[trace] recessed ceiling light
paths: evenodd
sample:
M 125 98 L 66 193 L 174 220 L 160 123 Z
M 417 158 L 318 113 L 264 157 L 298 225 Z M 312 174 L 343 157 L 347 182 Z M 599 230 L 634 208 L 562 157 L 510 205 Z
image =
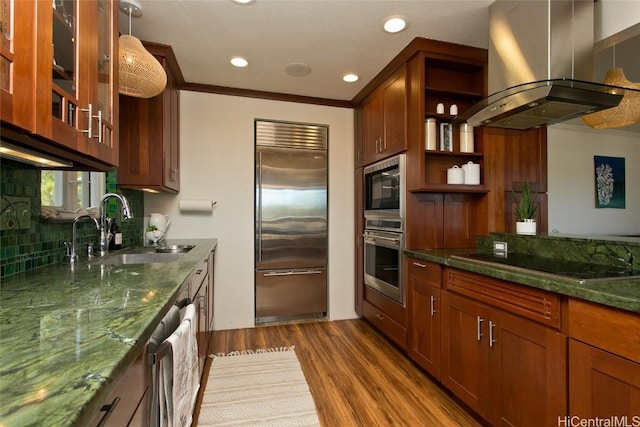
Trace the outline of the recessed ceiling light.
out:
M 408 22 L 406 18 L 402 16 L 392 16 L 387 18 L 384 22 L 383 27 L 385 32 L 392 33 L 397 33 L 402 31 L 408 27 Z
M 256 0 L 231 0 L 235 3 L 243 5 L 247 5 L 255 3 Z
M 233 57 L 230 61 L 232 65 L 233 65 L 240 68 L 246 67 L 248 65 L 248 61 L 245 59 L 241 57 Z
M 347 74 L 343 76 L 343 81 L 350 83 L 351 83 L 355 82 L 359 80 L 359 76 L 356 74 L 354 74 L 350 73 L 352 74 Z

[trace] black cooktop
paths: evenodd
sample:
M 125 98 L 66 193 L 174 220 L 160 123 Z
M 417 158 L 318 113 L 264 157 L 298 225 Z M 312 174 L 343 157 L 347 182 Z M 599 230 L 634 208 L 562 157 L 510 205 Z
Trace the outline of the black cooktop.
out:
M 459 258 L 502 264 L 529 270 L 533 270 L 556 275 L 580 280 L 581 281 L 628 279 L 634 277 L 640 277 L 640 273 L 634 273 L 633 269 L 616 266 L 593 264 L 582 262 L 565 260 L 518 253 L 510 253 L 503 255 L 496 255 L 488 253 L 469 253 L 471 254 L 460 255 Z

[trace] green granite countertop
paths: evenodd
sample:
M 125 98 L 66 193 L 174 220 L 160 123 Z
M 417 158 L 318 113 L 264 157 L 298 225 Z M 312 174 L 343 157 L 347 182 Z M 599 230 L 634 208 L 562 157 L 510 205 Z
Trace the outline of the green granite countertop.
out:
M 465 258 L 464 255 L 474 253 L 474 249 L 431 249 L 427 250 L 404 250 L 405 255 L 449 266 L 520 284 L 598 303 L 622 309 L 640 313 L 640 279 L 618 279 L 610 281 L 598 281 L 582 283 L 574 279 L 564 278 L 533 270 L 527 270 L 517 267 Z
M 169 244 L 191 244 L 196 246 L 173 262 L 150 264 L 109 265 L 90 265 L 85 259 L 77 263 L 72 271 L 69 264 L 58 264 L 3 279 L 0 285 L 0 426 L 80 426 L 87 425 L 124 372 L 135 359 L 164 315 L 176 300 L 182 284 L 197 264 L 207 258 L 217 244 L 217 239 L 191 239 L 187 240 L 172 240 Z

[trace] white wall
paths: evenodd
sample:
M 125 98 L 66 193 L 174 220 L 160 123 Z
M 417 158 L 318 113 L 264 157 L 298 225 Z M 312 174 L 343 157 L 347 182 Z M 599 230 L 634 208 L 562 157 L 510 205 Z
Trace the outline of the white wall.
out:
M 181 192 L 177 195 L 145 195 L 145 217 L 154 211 L 171 215 L 171 224 L 167 232 L 167 238 L 218 237 L 218 248 L 216 252 L 214 326 L 216 330 L 254 327 L 254 119 L 259 118 L 323 124 L 329 125 L 329 226 L 329 256 L 328 263 L 329 309 L 328 315 L 331 320 L 357 317 L 354 308 L 354 257 L 353 253 L 354 213 L 354 112 L 350 109 L 182 91 L 180 108 L 181 170 Z M 179 199 L 209 199 L 217 201 L 212 214 L 180 213 L 178 206 Z
M 584 126 L 560 124 L 548 127 L 548 202 L 549 234 L 555 229 L 564 234 L 608 234 L 612 235 L 629 234 L 640 234 L 640 166 L 640 134 L 617 130 L 595 130 Z M 626 209 L 595 208 L 594 156 L 625 157 L 625 169 Z
M 596 42 L 615 35 L 640 23 L 640 1 L 636 0 L 601 0 L 595 3 L 595 26 L 594 37 Z

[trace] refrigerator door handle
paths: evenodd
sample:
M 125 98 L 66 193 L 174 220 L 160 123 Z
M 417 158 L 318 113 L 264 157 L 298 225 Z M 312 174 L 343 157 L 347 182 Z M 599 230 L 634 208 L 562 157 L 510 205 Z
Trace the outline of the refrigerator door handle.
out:
M 269 272 L 264 274 L 265 277 L 280 276 L 301 275 L 317 274 L 321 274 L 323 270 L 305 270 L 303 271 L 298 271 L 276 272 Z
M 256 229 L 257 235 L 257 261 L 258 263 L 262 262 L 262 196 L 261 192 L 262 186 L 262 154 L 260 151 L 258 154 L 258 166 L 257 175 L 258 187 L 256 192 L 257 208 L 257 213 L 256 217 L 257 225 Z

